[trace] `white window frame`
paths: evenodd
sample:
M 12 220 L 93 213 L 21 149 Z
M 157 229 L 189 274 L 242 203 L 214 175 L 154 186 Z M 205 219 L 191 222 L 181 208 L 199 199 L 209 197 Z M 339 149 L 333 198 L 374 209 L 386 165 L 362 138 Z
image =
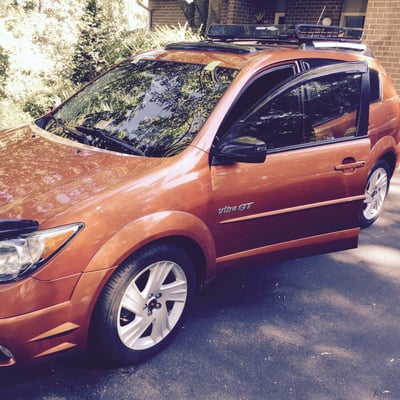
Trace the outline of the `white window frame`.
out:
M 367 13 L 359 12 L 360 13 L 354 12 L 345 12 L 341 14 L 340 26 L 345 26 L 345 21 L 346 17 L 364 17 L 365 20 L 366 14 Z
M 279 24 L 279 18 L 281 17 L 285 17 L 285 13 L 283 12 L 279 12 L 281 13 L 275 13 L 274 24 Z

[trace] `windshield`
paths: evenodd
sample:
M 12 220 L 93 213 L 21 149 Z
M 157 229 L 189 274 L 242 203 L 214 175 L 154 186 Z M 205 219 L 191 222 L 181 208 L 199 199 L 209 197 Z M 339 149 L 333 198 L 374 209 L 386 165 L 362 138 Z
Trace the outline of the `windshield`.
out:
M 151 157 L 168 157 L 179 153 L 190 144 L 229 85 L 237 74 L 236 70 L 218 67 L 218 62 L 205 65 L 145 60 L 128 60 L 109 71 L 87 86 L 66 102 L 53 113 L 38 120 L 37 124 L 51 133 L 92 146 L 115 151 Z

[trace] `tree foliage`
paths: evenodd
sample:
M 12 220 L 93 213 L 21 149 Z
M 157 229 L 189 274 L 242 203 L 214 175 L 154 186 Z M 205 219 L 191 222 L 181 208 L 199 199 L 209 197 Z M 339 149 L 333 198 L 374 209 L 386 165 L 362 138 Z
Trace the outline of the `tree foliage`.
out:
M 98 0 L 94 2 L 78 0 L 0 0 L 0 129 L 29 121 L 43 114 L 58 104 L 89 79 L 115 63 L 135 53 L 152 48 L 163 46 L 166 42 L 191 39 L 197 36 L 185 27 L 161 27 L 149 32 L 142 29 L 128 30 L 127 17 L 124 8 L 125 0 Z M 139 21 L 138 26 L 144 24 Z
M 9 56 L 8 54 L 2 46 L 0 46 L 0 96 L 5 97 L 4 87 L 8 76 L 9 66 Z
M 122 11 L 124 2 L 120 0 L 116 2 L 109 2 L 105 1 L 101 4 L 99 0 L 87 0 L 84 12 L 79 25 L 80 29 L 78 40 L 74 50 L 70 74 L 68 77 L 76 85 L 87 83 L 117 61 L 128 56 L 129 52 L 125 44 L 130 35 L 126 30 L 127 24 L 127 20 Z
M 77 45 L 72 59 L 73 67 L 71 77 L 72 83 L 79 84 L 88 82 L 104 69 L 107 63 L 105 58 L 108 35 L 107 27 L 102 22 L 102 8 L 98 5 L 97 0 L 88 0 L 85 11 L 82 18 L 81 29 Z
M 38 0 L 34 1 L 27 1 L 20 0 L 14 1 L 0 2 L 0 45 L 8 56 L 8 74 L 3 77 L 3 88 L 5 95 L 0 98 L 0 127 L 5 127 L 28 121 L 54 106 L 64 94 L 70 92 L 73 83 L 62 79 L 60 72 L 72 54 L 71 43 L 75 42 L 77 37 L 76 22 L 71 16 L 80 16 L 83 11 L 79 0 L 55 0 L 44 2 Z

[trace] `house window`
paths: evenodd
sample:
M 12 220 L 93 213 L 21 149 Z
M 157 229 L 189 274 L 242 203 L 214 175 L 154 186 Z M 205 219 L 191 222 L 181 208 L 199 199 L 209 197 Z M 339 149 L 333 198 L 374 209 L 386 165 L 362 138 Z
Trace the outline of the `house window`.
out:
M 368 0 L 343 0 L 342 14 L 340 24 L 347 27 L 354 28 L 363 28 L 365 20 L 366 13 L 368 2 Z
M 275 24 L 284 24 L 285 22 L 285 13 L 281 12 L 279 12 L 275 13 L 274 25 Z
M 343 26 L 353 28 L 363 28 L 365 20 L 365 13 L 343 13 L 341 19 L 341 26 Z

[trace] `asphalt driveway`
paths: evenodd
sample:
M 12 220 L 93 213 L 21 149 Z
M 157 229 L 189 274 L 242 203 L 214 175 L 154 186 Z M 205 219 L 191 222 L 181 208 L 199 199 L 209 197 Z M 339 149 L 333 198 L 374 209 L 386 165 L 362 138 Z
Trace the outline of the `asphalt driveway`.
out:
M 337 253 L 259 266 L 233 272 L 220 278 L 202 294 L 192 315 L 172 345 L 159 356 L 141 365 L 116 369 L 97 369 L 82 360 L 54 362 L 19 371 L 0 369 L 0 400 L 17 399 L 69 400 L 98 399 L 199 399 L 204 400 L 219 399 L 357 399 L 361 400 L 400 399 L 400 174 L 396 173 L 384 213 L 375 225 L 362 232 L 358 249 Z

